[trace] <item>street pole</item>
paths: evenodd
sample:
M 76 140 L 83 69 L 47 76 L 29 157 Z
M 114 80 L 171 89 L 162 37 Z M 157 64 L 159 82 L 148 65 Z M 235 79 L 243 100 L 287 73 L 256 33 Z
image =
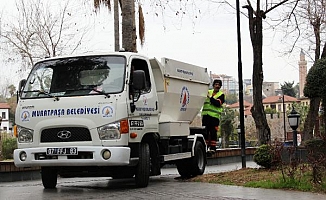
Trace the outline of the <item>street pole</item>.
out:
M 1 131 L 2 118 L 0 115 L 0 161 L 1 161 L 3 157 L 2 148 L 2 144 Z
M 297 142 L 297 130 L 293 130 L 293 146 L 296 150 L 297 145 L 298 147 Z
M 285 142 L 287 137 L 286 132 L 286 127 L 285 116 L 286 108 L 285 110 L 285 105 L 284 101 L 285 103 L 284 97 L 284 93 L 282 98 L 283 110 L 283 121 L 284 135 L 284 142 Z
M 244 114 L 243 95 L 243 85 L 242 70 L 241 51 L 241 41 L 240 22 L 240 5 L 239 0 L 236 0 L 236 8 L 237 28 L 237 33 L 238 53 L 238 69 L 239 89 L 239 98 L 240 116 L 240 120 L 241 138 L 240 136 L 241 142 L 241 152 L 242 168 L 246 168 L 246 161 L 245 142 L 245 138 L 244 119 Z

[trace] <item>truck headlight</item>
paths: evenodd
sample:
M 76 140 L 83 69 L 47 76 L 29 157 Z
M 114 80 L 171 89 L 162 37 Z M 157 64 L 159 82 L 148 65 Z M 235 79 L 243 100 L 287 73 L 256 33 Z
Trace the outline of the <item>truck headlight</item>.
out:
M 35 132 L 31 129 L 26 128 L 18 126 L 17 125 L 18 141 L 20 143 L 29 143 L 33 142 L 33 132 Z
M 103 126 L 97 128 L 100 140 L 112 140 L 119 139 L 121 138 L 120 129 L 120 122 L 114 122 L 116 123 L 107 124 Z

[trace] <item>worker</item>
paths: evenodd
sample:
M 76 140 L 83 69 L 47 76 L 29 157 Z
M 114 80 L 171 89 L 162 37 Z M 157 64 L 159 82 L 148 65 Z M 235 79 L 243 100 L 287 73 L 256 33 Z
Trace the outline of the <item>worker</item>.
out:
M 225 97 L 223 93 L 220 89 L 222 85 L 222 81 L 217 79 L 213 81 L 213 89 L 208 90 L 207 98 L 206 99 L 203 106 L 202 113 L 202 125 L 205 126 L 206 132 L 204 136 L 208 147 L 208 153 L 209 155 L 213 154 L 216 150 L 217 142 L 217 133 L 223 108 L 222 106 L 225 101 Z

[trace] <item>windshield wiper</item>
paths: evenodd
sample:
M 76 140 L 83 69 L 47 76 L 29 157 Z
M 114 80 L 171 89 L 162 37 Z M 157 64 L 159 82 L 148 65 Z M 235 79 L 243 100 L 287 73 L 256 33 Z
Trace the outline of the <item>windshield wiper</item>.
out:
M 57 101 L 59 101 L 59 98 L 58 97 L 51 94 L 42 90 L 39 90 L 37 91 L 39 96 L 39 94 L 44 94 L 48 96 L 48 97 L 52 97 Z
M 95 88 L 77 88 L 75 89 L 68 89 L 65 91 L 77 91 L 82 90 L 93 91 L 106 96 L 106 97 L 110 98 L 110 95 L 109 94 L 104 92 L 105 91 L 98 90 Z
M 104 95 L 109 98 L 110 98 L 110 95 L 109 94 L 102 91 L 95 89 L 97 88 L 92 88 L 92 91 L 98 92 L 100 94 Z
M 51 97 L 58 101 L 59 101 L 59 98 L 58 97 L 51 94 L 42 90 L 31 90 L 29 91 L 23 91 L 23 93 L 31 93 L 35 92 L 38 93 L 37 96 L 41 94 L 45 94 L 46 96 Z

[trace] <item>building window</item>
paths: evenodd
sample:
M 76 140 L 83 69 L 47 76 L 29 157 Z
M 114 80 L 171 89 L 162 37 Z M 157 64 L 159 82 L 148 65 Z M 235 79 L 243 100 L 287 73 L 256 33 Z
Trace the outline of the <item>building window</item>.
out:
M 6 131 L 7 131 L 7 127 L 3 127 L 3 130 Z
M 6 113 L 4 112 L 2 112 L 2 119 L 6 119 Z
M 272 104 L 270 105 L 271 109 L 275 109 L 276 111 L 276 105 L 274 104 Z

